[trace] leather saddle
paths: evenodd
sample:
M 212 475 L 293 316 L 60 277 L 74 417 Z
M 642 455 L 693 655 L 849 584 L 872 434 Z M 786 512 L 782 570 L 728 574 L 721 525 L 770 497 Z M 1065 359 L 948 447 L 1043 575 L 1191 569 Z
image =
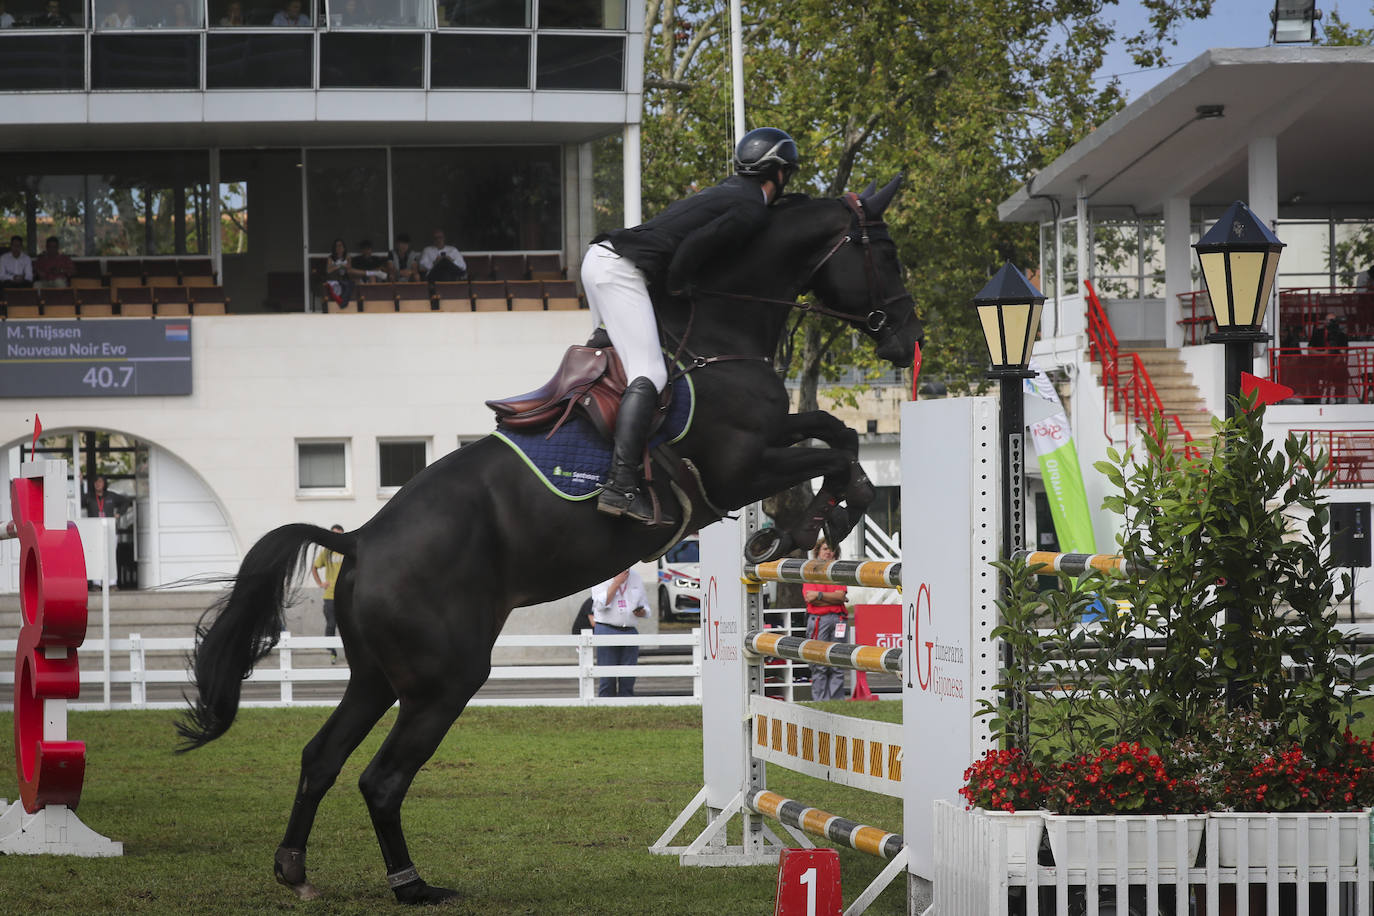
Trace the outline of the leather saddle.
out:
M 627 382 L 621 360 L 600 332 L 587 345 L 569 347 L 553 377 L 541 387 L 526 394 L 484 402 L 496 413 L 499 426 L 530 431 L 548 428 L 547 438 L 551 438 L 575 411 L 585 416 L 605 439 L 613 441 L 616 417 Z M 663 392 L 661 406 L 669 401 L 672 388 L 669 384 Z M 654 421 L 654 429 L 661 423 L 667 411 L 659 410 Z

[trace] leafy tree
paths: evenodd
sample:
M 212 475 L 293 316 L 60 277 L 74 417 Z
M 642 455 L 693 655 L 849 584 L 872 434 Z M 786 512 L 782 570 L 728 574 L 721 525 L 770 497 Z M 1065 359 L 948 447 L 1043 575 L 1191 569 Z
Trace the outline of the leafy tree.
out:
M 1357 46 L 1374 44 L 1374 28 L 1358 28 L 1347 22 L 1341 17 L 1338 9 L 1332 9 L 1325 17 L 1325 24 L 1321 30 L 1322 34 L 1319 43 L 1328 46 Z M 1374 13 L 1374 4 L 1370 4 L 1371 13 Z
M 1028 177 L 1124 103 L 1115 80 L 1099 86 L 1092 81 L 1115 34 L 1111 0 L 888 0 L 836 5 L 826 0 L 765 0 L 747 5 L 744 27 L 746 111 L 751 125 L 778 125 L 796 137 L 804 159 L 796 187 L 830 197 L 904 171 L 908 187 L 886 214 L 929 336 L 923 359 L 923 375 L 943 379 L 956 391 L 981 386 L 986 353 L 968 301 L 1004 259 L 1028 266 L 1038 261 L 1035 227 L 999 223 L 995 206 Z M 646 215 L 728 173 L 732 123 L 726 4 L 722 0 L 648 1 L 645 38 L 645 121 L 642 135 Z M 781 366 L 801 381 L 800 410 L 817 407 L 820 380 L 861 361 L 848 333 L 831 320 L 809 317 L 784 341 Z M 1139 66 L 1161 63 L 1178 22 L 1210 13 L 1212 0 L 1142 0 L 1151 17 L 1146 29 L 1124 39 Z

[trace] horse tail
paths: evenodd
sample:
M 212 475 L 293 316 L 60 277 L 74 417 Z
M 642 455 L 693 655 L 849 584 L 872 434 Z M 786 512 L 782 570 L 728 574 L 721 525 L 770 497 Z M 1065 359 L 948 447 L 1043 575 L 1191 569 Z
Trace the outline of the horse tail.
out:
M 309 524 L 291 524 L 277 528 L 261 538 L 247 553 L 230 590 L 207 610 L 197 625 L 195 646 L 189 662 L 197 693 L 184 717 L 175 726 L 184 743 L 178 752 L 193 750 L 223 735 L 233 723 L 239 706 L 242 682 L 279 641 L 289 591 L 305 569 L 308 545 L 314 543 L 351 557 L 356 552 L 356 534 L 335 532 Z

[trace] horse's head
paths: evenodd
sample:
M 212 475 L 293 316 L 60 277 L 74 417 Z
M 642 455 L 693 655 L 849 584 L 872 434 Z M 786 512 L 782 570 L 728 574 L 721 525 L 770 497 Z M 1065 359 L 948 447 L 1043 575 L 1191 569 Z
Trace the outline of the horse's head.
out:
M 913 298 L 904 286 L 901 266 L 894 243 L 881 216 L 897 192 L 902 180 L 899 176 L 879 191 L 872 185 L 861 194 L 848 194 L 840 200 L 850 214 L 849 228 L 835 243 L 812 275 L 809 285 L 831 313 L 847 319 L 855 327 L 875 339 L 877 355 L 902 368 L 913 363 L 914 345 L 924 339 L 922 322 L 915 315 Z

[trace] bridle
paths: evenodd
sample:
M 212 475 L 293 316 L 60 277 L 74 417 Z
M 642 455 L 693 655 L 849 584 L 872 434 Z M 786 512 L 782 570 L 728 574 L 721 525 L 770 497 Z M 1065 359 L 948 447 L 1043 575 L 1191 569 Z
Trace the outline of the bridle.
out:
M 843 231 L 809 272 L 801 288 L 809 289 L 814 278 L 836 253 L 847 244 L 859 244 L 863 252 L 866 288 L 870 307 L 866 313 L 844 312 L 816 302 L 807 303 L 791 300 L 705 289 L 696 290 L 689 298 L 688 320 L 673 359 L 675 365 L 686 350 L 686 344 L 691 332 L 697 296 L 703 295 L 732 300 L 771 305 L 824 315 L 849 322 L 861 323 L 871 333 L 876 334 L 885 328 L 889 319 L 886 307 L 908 296 L 905 290 L 898 294 L 881 299 L 873 248 L 874 237 L 889 238 L 884 220 L 869 217 L 861 198 L 852 191 L 839 198 L 853 214 L 855 222 Z M 771 363 L 771 358 L 734 356 L 696 357 L 682 371 L 698 368 L 712 362 L 730 359 L 762 359 Z

